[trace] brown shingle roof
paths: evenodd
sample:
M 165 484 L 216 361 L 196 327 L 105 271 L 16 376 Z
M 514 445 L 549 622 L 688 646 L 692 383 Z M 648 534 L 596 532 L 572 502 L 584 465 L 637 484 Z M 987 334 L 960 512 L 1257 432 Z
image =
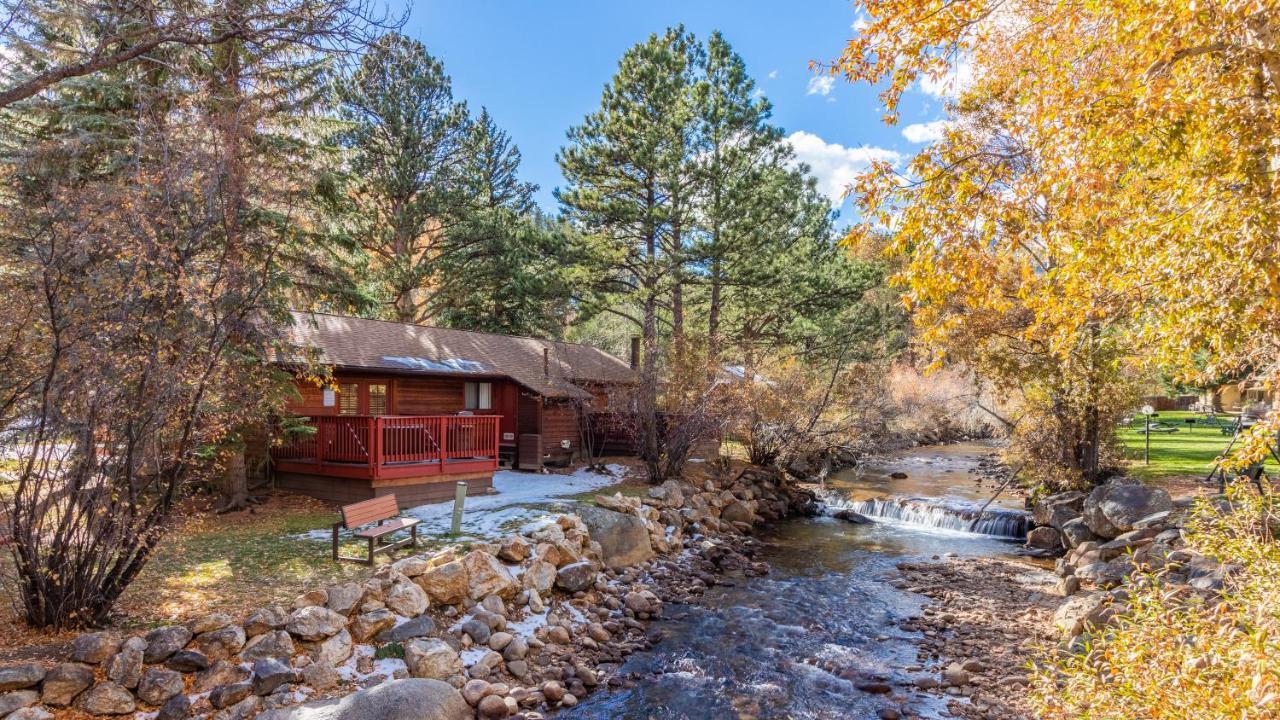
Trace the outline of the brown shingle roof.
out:
M 380 370 L 420 374 L 486 377 L 509 377 L 527 388 L 547 397 L 588 398 L 590 394 L 574 383 L 635 383 L 635 373 L 627 363 L 601 350 L 581 344 L 441 328 L 318 313 L 293 312 L 294 324 L 289 330 L 289 339 L 296 347 L 318 351 L 320 362 L 342 368 Z M 548 368 L 544 373 L 544 349 L 548 351 Z

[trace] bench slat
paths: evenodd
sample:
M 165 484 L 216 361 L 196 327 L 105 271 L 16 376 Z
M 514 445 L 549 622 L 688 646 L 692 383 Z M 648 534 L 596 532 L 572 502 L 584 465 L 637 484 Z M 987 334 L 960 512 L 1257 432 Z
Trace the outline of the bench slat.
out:
M 372 537 L 376 538 L 417 525 L 420 521 L 416 519 L 399 519 L 390 522 L 356 531 L 354 535 L 358 537 Z
M 352 529 L 376 521 L 390 519 L 398 515 L 398 505 L 394 495 L 385 495 L 342 507 L 341 511 L 345 528 Z

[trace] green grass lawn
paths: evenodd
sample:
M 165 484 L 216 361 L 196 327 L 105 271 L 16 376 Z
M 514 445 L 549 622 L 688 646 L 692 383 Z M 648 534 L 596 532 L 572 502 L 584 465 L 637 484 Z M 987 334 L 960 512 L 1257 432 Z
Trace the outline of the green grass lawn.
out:
M 1202 418 L 1203 414 L 1184 411 L 1160 412 L 1152 421 L 1178 427 L 1178 432 L 1170 433 L 1152 432 L 1150 440 L 1150 464 L 1144 463 L 1145 435 L 1139 431 L 1143 428 L 1141 415 L 1130 425 L 1119 428 L 1117 436 L 1123 446 L 1131 474 L 1142 479 L 1158 479 L 1174 477 L 1205 477 L 1210 471 L 1217 457 L 1224 452 L 1231 440 L 1230 435 L 1223 435 L 1219 427 L 1199 424 L 1187 426 L 1185 418 Z M 1274 461 L 1267 466 L 1268 473 L 1274 476 L 1276 468 Z

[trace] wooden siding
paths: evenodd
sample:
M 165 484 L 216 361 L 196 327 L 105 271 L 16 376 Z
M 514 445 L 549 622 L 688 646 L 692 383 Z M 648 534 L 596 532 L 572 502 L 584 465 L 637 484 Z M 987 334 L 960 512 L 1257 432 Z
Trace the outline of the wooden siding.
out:
M 561 446 L 562 441 L 568 440 L 570 444 L 570 452 L 576 455 L 581 449 L 577 407 L 573 403 L 551 401 L 545 403 L 542 415 L 543 424 L 542 431 L 544 453 L 554 456 L 564 452 Z
M 396 378 L 395 413 L 402 415 L 430 415 L 455 413 L 464 409 L 464 381 L 446 378 Z

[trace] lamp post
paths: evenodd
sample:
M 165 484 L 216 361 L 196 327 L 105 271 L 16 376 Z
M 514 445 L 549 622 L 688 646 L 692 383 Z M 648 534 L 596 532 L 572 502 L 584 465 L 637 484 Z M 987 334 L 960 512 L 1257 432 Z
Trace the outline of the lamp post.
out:
M 1145 441 L 1144 464 L 1149 466 L 1150 454 L 1150 438 L 1151 418 L 1155 411 L 1151 405 L 1144 405 L 1141 410 L 1145 418 Z

